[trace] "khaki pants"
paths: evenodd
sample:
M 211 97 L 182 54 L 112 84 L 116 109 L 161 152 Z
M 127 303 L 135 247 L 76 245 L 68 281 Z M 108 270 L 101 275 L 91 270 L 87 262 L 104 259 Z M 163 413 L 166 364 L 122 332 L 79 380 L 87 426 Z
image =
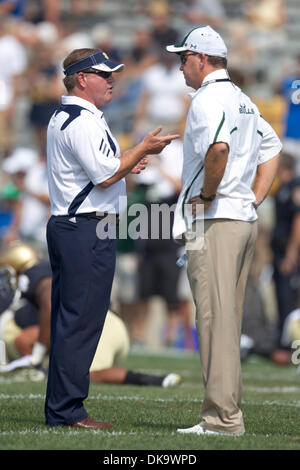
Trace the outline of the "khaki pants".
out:
M 125 361 L 130 351 L 130 341 L 127 329 L 123 321 L 115 314 L 108 309 L 101 337 L 93 360 L 90 368 L 90 372 L 101 370 L 113 367 L 121 367 Z
M 188 276 L 196 308 L 196 320 L 205 393 L 202 408 L 202 426 L 210 430 L 237 433 L 244 433 L 243 415 L 240 409 L 241 397 L 240 338 L 243 305 L 245 288 L 255 246 L 257 231 L 257 222 L 247 222 L 224 219 L 204 220 L 204 242 L 201 248 L 193 250 L 191 242 L 187 251 L 188 259 Z

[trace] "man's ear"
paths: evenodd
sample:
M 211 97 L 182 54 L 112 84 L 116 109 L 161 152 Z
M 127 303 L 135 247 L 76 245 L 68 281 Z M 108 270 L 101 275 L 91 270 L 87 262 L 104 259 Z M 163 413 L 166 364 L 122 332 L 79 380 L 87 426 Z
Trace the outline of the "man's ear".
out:
M 198 54 L 200 65 L 200 70 L 203 70 L 203 68 L 205 65 L 207 61 L 207 58 L 205 54 L 204 53 L 200 53 Z
M 86 86 L 86 77 L 84 73 L 83 72 L 79 72 L 77 75 L 77 81 L 78 85 L 82 88 L 85 88 Z

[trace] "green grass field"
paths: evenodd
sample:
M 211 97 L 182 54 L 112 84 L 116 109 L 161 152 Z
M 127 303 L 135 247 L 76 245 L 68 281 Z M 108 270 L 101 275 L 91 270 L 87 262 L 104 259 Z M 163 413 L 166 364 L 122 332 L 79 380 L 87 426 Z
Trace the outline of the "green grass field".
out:
M 86 408 L 90 415 L 96 419 L 109 421 L 115 424 L 113 431 L 71 429 L 66 427 L 49 428 L 44 425 L 43 411 L 46 382 L 29 382 L 15 373 L 0 377 L 0 449 L 5 450 L 189 450 L 293 450 L 300 449 L 300 376 L 296 374 L 296 366 L 280 367 L 258 357 L 251 357 L 243 366 L 243 400 L 242 407 L 246 429 L 246 435 L 239 437 L 217 436 L 184 436 L 176 433 L 176 427 L 188 427 L 199 422 L 203 391 L 199 361 L 197 353 L 184 354 L 175 352 L 166 354 L 139 352 L 135 352 L 128 358 L 126 366 L 132 369 L 160 374 L 166 372 L 176 372 L 182 374 L 183 382 L 179 387 L 168 389 L 153 387 L 98 385 L 91 385 L 89 397 L 86 401 Z

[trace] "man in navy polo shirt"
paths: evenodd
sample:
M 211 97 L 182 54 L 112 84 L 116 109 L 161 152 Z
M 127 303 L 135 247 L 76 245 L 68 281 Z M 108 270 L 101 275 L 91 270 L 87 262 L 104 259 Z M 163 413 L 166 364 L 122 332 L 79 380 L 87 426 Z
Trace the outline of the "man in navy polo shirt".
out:
M 68 95 L 62 97 L 62 103 L 49 122 L 47 137 L 48 180 L 52 215 L 47 226 L 47 238 L 50 261 L 53 273 L 52 290 L 51 337 L 48 381 L 45 408 L 46 424 L 93 428 L 111 428 L 112 424 L 92 420 L 82 404 L 88 394 L 89 382 L 89 370 L 102 330 L 109 304 L 115 265 L 115 237 L 97 237 L 97 223 L 104 218 L 115 224 L 121 208 L 119 202 L 126 198 L 125 176 L 130 172 L 139 173 L 147 164 L 146 155 L 160 153 L 177 135 L 158 136 L 161 126 L 148 134 L 141 143 L 120 155 L 120 148 L 110 130 L 100 109 L 111 101 L 114 82 L 112 72 L 119 72 L 124 68 L 123 64 L 112 62 L 106 54 L 96 49 L 77 49 L 70 53 L 63 63 L 65 76 L 64 82 Z

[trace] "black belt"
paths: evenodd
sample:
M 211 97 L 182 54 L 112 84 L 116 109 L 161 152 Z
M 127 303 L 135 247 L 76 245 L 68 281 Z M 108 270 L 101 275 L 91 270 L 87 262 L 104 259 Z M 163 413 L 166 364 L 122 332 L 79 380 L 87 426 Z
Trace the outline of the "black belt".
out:
M 117 225 L 119 222 L 119 214 L 115 214 L 103 213 L 101 216 L 99 213 L 95 212 L 89 212 L 87 213 L 80 213 L 73 215 L 75 214 L 62 215 L 54 216 L 57 217 L 80 217 L 80 216 L 89 218 L 93 218 L 98 220 L 102 220 L 106 218 L 109 218 L 108 221 L 114 221 Z
M 111 217 L 115 219 L 116 223 L 118 223 L 119 217 L 119 215 L 117 214 L 113 214 L 105 213 L 102 215 L 97 214 L 97 212 L 91 212 L 87 213 L 81 213 L 75 214 L 75 217 L 80 216 L 93 218 L 98 220 L 102 220 L 106 218 L 107 217 Z

